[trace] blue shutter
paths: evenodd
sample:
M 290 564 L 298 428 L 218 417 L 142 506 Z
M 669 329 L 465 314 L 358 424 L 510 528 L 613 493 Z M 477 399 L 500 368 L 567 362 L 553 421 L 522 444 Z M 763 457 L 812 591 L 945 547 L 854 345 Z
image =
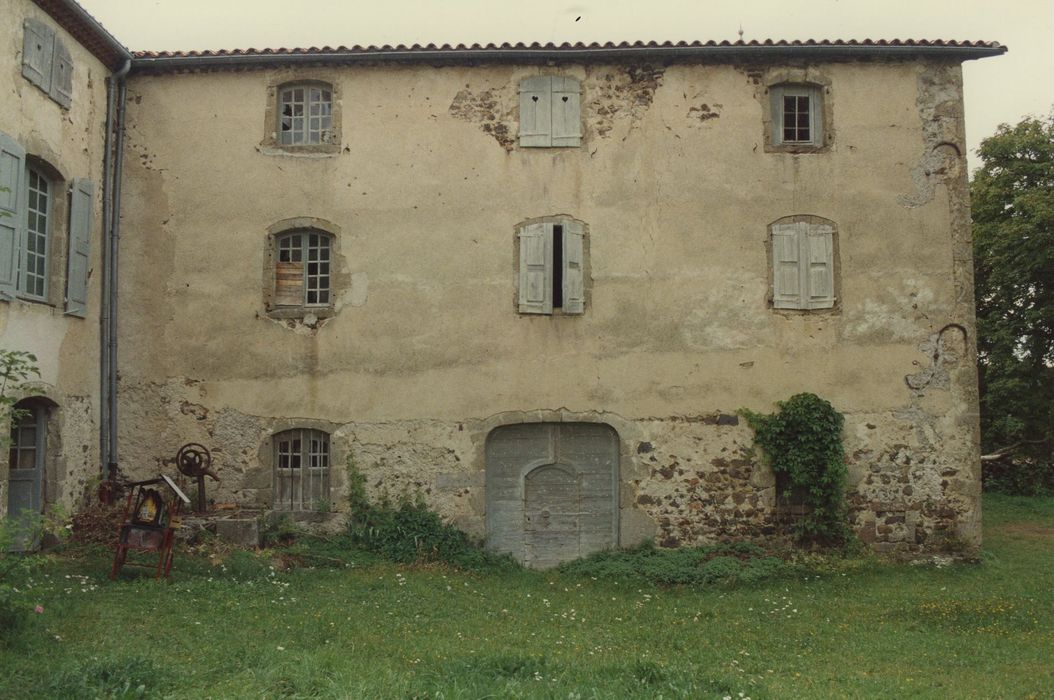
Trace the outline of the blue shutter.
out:
M 55 36 L 53 28 L 35 19 L 27 18 L 24 22 L 24 35 L 22 65 L 22 73 L 25 78 L 46 92 L 50 92 L 51 84 Z
M 24 224 L 24 211 L 21 206 L 21 195 L 25 170 L 25 150 L 6 134 L 0 133 L 0 298 L 14 299 L 16 288 L 18 266 L 20 231 Z
M 552 145 L 552 85 L 550 76 L 534 76 L 523 79 L 520 83 L 519 141 L 520 147 L 548 147 Z
M 56 37 L 54 49 L 51 80 L 50 97 L 68 110 L 72 103 L 72 92 L 73 64 L 71 54 L 62 41 Z
M 94 190 L 92 182 L 86 179 L 76 179 L 73 184 L 71 199 L 66 304 L 66 314 L 85 318 L 87 309 L 91 233 L 93 218 L 93 196 Z

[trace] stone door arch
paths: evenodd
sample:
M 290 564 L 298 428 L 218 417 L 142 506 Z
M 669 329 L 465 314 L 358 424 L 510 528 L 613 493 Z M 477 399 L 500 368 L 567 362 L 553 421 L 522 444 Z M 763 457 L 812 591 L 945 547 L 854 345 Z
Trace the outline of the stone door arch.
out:
M 617 546 L 618 435 L 609 425 L 593 423 L 532 423 L 497 427 L 488 436 L 486 448 L 486 514 L 488 547 L 508 553 L 527 566 L 535 568 L 549 568 L 597 551 Z

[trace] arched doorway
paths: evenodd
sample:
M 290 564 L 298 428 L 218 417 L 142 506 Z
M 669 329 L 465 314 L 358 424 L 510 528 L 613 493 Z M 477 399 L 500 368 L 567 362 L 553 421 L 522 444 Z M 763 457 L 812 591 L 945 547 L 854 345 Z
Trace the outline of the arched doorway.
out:
M 547 568 L 617 545 L 618 435 L 609 425 L 593 423 L 532 423 L 497 427 L 488 436 L 486 448 L 486 498 L 487 540 L 489 548 L 509 553 L 524 565 L 536 568 Z

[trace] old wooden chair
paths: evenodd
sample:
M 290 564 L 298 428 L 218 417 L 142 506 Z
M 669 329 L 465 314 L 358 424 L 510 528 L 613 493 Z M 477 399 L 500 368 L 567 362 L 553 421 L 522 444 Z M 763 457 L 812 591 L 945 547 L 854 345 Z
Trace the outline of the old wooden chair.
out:
M 163 475 L 157 478 L 128 484 L 129 490 L 121 526 L 118 531 L 118 535 L 110 578 L 114 579 L 124 565 L 155 569 L 155 578 L 169 577 L 173 556 L 172 549 L 175 529 L 179 527 L 180 514 L 183 506 L 190 503 L 189 499 L 169 477 Z M 128 551 L 157 554 L 157 564 L 127 561 Z M 161 491 L 151 487 L 164 485 L 170 493 L 166 500 Z

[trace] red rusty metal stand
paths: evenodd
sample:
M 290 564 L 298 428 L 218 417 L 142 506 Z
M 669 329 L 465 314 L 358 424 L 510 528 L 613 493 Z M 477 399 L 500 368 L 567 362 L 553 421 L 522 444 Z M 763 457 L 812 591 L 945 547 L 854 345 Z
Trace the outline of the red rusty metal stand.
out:
M 189 505 L 190 501 L 170 478 L 164 475 L 154 479 L 130 483 L 122 523 L 118 531 L 118 535 L 110 578 L 114 579 L 124 565 L 151 569 L 155 569 L 155 578 L 169 577 L 173 558 L 172 549 L 175 529 L 179 527 L 180 515 L 183 505 Z M 157 564 L 149 564 L 127 561 L 129 551 L 158 554 Z M 163 498 L 160 492 L 150 487 L 164 484 L 172 494 L 168 499 Z

